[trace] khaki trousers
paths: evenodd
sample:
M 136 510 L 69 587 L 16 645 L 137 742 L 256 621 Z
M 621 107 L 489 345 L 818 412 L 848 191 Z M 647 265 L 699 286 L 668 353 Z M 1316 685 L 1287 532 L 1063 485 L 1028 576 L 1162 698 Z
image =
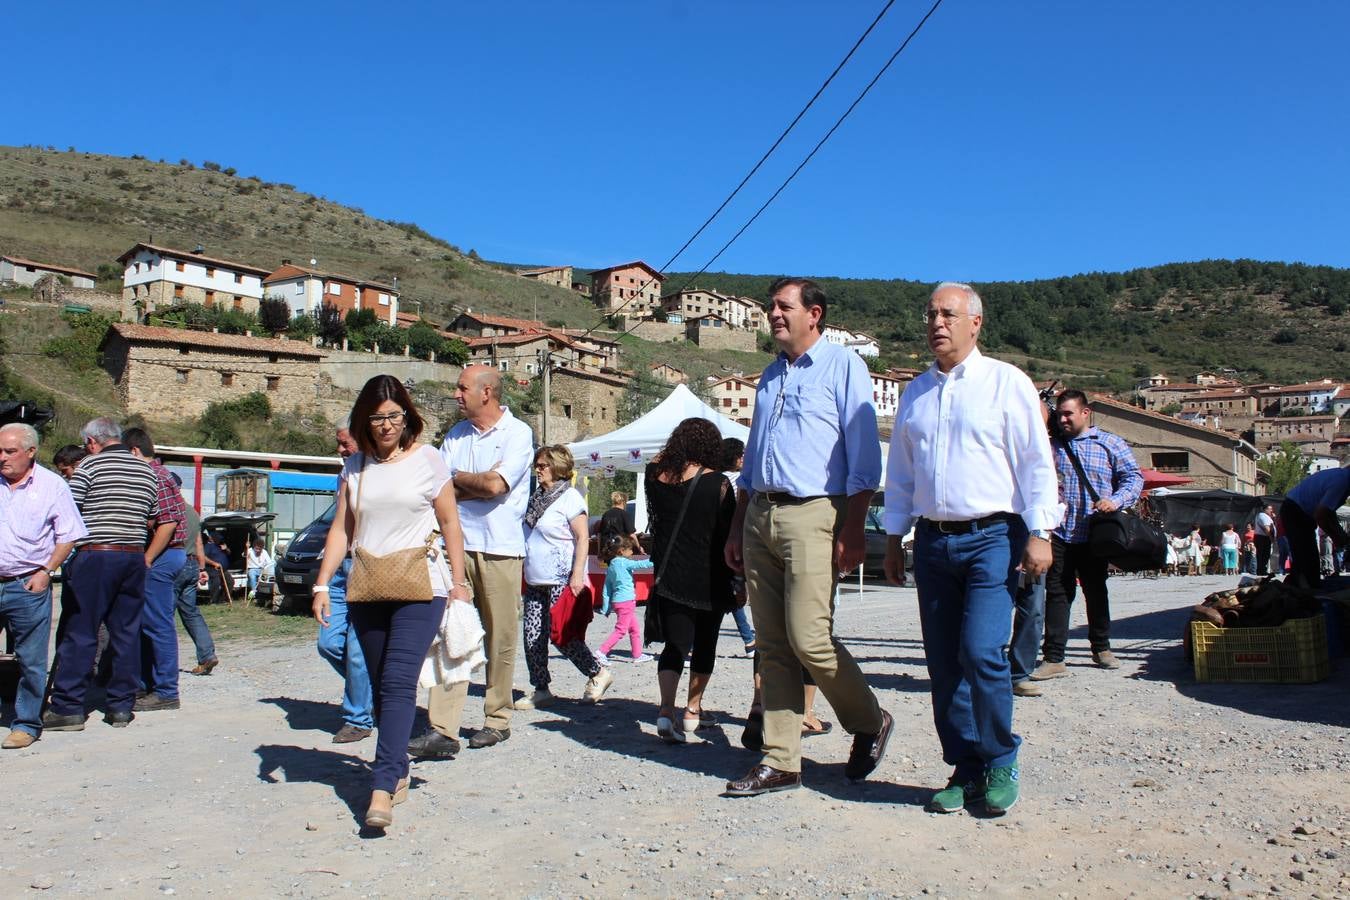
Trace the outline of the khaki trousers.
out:
M 486 670 L 486 690 L 484 708 L 484 726 L 500 729 L 508 728 L 513 702 L 512 690 L 520 614 L 522 559 L 474 551 L 465 551 L 467 578 L 485 632 Z M 429 691 L 428 716 L 431 726 L 443 735 L 457 739 L 467 694 L 468 681 L 446 686 L 433 686 Z
M 880 707 L 855 660 L 832 633 L 835 590 L 834 541 L 842 526 L 847 497 L 825 497 L 798 504 L 773 504 L 761 495 L 754 495 L 746 514 L 742 546 L 748 596 L 754 619 L 764 707 L 764 764 L 789 773 L 801 771 L 800 741 L 804 709 L 802 667 L 806 668 L 835 712 L 843 728 L 853 734 L 877 734 L 882 724 Z

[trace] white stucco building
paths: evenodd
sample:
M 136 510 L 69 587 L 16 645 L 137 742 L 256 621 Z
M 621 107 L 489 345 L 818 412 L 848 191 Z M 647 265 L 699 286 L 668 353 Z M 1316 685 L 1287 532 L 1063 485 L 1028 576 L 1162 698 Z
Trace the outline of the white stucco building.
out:
M 205 256 L 204 252 L 179 250 L 139 242 L 117 259 L 124 267 L 122 317 L 124 321 L 138 321 L 156 310 L 186 303 L 196 303 L 210 308 L 220 306 L 244 312 L 256 313 L 263 294 L 262 280 L 269 271 L 243 263 Z

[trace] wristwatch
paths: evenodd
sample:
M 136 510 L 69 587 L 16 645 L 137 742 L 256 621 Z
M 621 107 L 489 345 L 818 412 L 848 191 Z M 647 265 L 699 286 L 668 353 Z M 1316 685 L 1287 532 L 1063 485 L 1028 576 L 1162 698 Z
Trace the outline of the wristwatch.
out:
M 1049 542 L 1051 538 L 1051 534 L 1048 530 L 1042 529 L 1035 529 L 1030 531 L 1029 536 L 1034 538 L 1038 538 L 1045 541 Z

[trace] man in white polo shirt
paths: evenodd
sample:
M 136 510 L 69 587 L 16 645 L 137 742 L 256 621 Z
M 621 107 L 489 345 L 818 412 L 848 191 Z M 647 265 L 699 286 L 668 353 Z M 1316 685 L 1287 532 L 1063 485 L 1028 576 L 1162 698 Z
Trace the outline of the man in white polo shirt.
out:
M 522 523 L 529 495 L 529 471 L 533 456 L 532 431 L 501 404 L 501 374 L 484 364 L 465 367 L 456 385 L 455 399 L 464 418 L 450 429 L 440 450 L 453 476 L 464 543 L 467 573 L 454 572 L 455 581 L 467 581 L 483 624 L 487 657 L 484 726 L 470 737 L 469 746 L 474 749 L 489 747 L 508 738 L 525 547 Z M 461 682 L 431 688 L 427 707 L 431 730 L 409 742 L 409 754 L 419 758 L 450 758 L 460 749 L 457 734 L 469 683 Z

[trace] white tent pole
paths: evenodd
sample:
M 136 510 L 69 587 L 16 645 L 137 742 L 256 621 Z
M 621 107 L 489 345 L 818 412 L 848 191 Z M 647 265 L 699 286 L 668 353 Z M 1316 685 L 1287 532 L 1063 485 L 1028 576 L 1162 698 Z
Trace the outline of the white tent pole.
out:
M 641 534 L 646 533 L 648 524 L 647 515 L 647 506 L 645 494 L 645 480 L 642 472 L 638 472 L 634 497 L 635 506 L 634 513 L 634 520 L 637 533 Z

